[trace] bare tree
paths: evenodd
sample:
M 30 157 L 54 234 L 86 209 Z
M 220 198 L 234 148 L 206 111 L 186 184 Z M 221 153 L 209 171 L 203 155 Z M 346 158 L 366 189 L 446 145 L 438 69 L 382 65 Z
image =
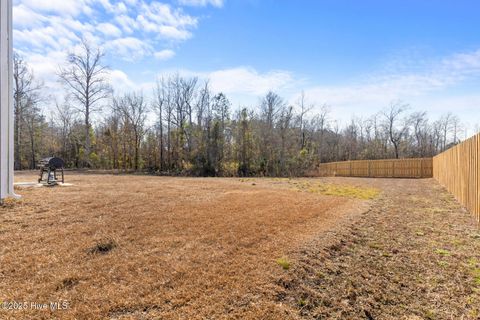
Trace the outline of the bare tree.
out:
M 261 170 L 263 174 L 270 175 L 274 173 L 274 163 L 276 162 L 275 155 L 275 130 L 274 126 L 280 113 L 286 106 L 285 102 L 277 93 L 269 91 L 261 101 L 260 112 L 260 117 L 261 123 L 260 127 L 261 131 L 261 137 L 263 145 L 262 151 Z
M 161 172 L 164 170 L 164 138 L 163 140 L 164 132 L 164 126 L 163 119 L 166 106 L 169 104 L 169 94 L 164 77 L 160 79 L 157 79 L 156 86 L 154 93 L 154 109 L 156 109 L 158 117 L 157 121 L 158 121 L 157 125 L 159 149 L 159 168 Z
M 251 173 L 251 154 L 252 144 L 250 122 L 252 115 L 249 115 L 248 110 L 244 108 L 237 113 L 238 128 L 237 143 L 239 145 L 238 160 L 239 160 L 238 173 L 239 176 L 249 176 Z
M 427 148 L 428 126 L 428 120 L 426 112 L 414 112 L 410 117 L 410 121 L 413 131 L 414 141 L 415 139 L 414 156 L 426 157 L 427 153 Z
M 35 169 L 37 160 L 36 153 L 37 155 L 37 147 L 38 143 L 37 138 L 41 139 L 42 135 L 43 127 L 45 123 L 45 117 L 41 113 L 35 101 L 31 99 L 27 99 L 22 121 L 24 124 L 28 135 L 30 156 L 30 169 Z
M 228 138 L 228 131 L 227 124 L 230 119 L 230 108 L 231 104 L 227 97 L 223 93 L 219 93 L 212 98 L 212 109 L 214 116 L 220 124 L 220 132 L 219 151 L 220 161 L 223 160 L 227 153 L 227 146 L 226 141 Z
M 91 140 L 90 135 L 92 114 L 101 110 L 102 106 L 100 101 L 110 96 L 111 90 L 107 80 L 107 67 L 102 64 L 102 60 L 104 56 L 103 52 L 99 49 L 94 49 L 87 41 L 82 41 L 81 47 L 79 52 L 73 52 L 68 55 L 66 66 L 61 67 L 58 74 L 61 82 L 64 84 L 72 100 L 76 102 L 77 110 L 82 113 L 84 117 L 85 133 L 85 142 L 84 146 L 85 152 L 84 165 L 90 166 Z
M 324 162 L 325 153 L 324 151 L 326 143 L 325 142 L 325 135 L 329 126 L 329 119 L 330 107 L 325 104 L 320 107 L 318 112 L 313 116 L 311 120 L 310 131 L 314 130 L 317 134 L 316 149 L 317 149 L 316 154 L 320 162 Z
M 453 115 L 451 119 L 451 129 L 453 142 L 451 143 L 455 144 L 459 143 L 460 139 L 459 137 L 465 129 L 463 124 L 462 124 L 460 119 L 457 115 Z
M 70 143 L 70 136 L 72 132 L 72 127 L 75 119 L 74 116 L 74 111 L 67 101 L 60 105 L 56 102 L 56 122 L 59 128 L 60 141 L 61 149 L 61 155 L 65 160 L 68 155 L 68 150 Z
M 130 142 L 133 146 L 133 167 L 136 171 L 141 167 L 139 166 L 140 160 L 140 146 L 146 131 L 145 123 L 149 110 L 148 106 L 144 100 L 143 94 L 132 94 L 127 94 L 123 97 L 114 99 L 114 109 L 121 115 L 123 122 L 123 126 L 127 128 L 133 134 Z
M 441 127 L 442 133 L 442 150 L 445 150 L 447 145 L 447 142 L 448 134 L 450 130 L 451 123 L 450 123 L 452 115 L 451 113 L 446 113 L 440 120 Z
M 459 137 L 465 129 L 458 116 L 450 112 L 443 115 L 439 120 L 435 121 L 432 134 L 435 137 L 436 147 L 435 151 L 443 151 L 447 149 L 451 146 L 461 142 Z
M 409 106 L 400 102 L 392 102 L 389 108 L 382 112 L 385 121 L 384 125 L 390 141 L 394 148 L 395 159 L 399 159 L 399 149 L 400 143 L 406 132 L 408 128 L 405 124 L 400 122 L 402 121 L 401 117 L 406 110 L 407 110 Z
M 285 107 L 280 111 L 278 123 L 278 127 L 280 135 L 281 141 L 280 147 L 279 168 L 279 172 L 277 172 L 277 175 L 285 175 L 286 163 L 287 142 L 290 125 L 291 121 L 293 117 L 293 107 L 289 106 L 290 107 Z
M 13 74 L 14 82 L 14 146 L 15 170 L 22 170 L 22 129 L 26 129 L 35 123 L 35 119 L 38 119 L 38 109 L 28 110 L 35 107 L 40 100 L 40 91 L 44 85 L 34 80 L 33 72 L 29 69 L 27 64 L 18 54 L 14 54 Z M 35 142 L 30 141 L 30 150 L 35 148 L 31 146 Z M 31 139 L 33 135 L 29 134 L 27 136 Z
M 299 99 L 297 103 L 297 107 L 301 110 L 298 116 L 299 117 L 300 133 L 300 149 L 304 149 L 305 148 L 306 140 L 306 135 L 305 130 L 306 122 L 305 120 L 307 113 L 313 109 L 312 105 L 307 106 L 305 93 L 303 90 Z
M 343 133 L 344 140 L 345 150 L 347 154 L 347 158 L 348 160 L 352 160 L 357 159 L 358 153 L 358 143 L 359 127 L 358 122 L 359 124 L 359 120 L 354 117 L 352 117 L 350 124 L 346 127 Z

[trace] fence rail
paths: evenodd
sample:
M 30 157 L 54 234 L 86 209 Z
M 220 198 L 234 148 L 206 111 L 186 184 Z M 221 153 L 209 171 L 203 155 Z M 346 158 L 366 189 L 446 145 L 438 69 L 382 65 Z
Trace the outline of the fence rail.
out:
M 438 155 L 433 158 L 433 175 L 435 179 L 457 198 L 457 200 L 469 210 L 476 218 L 480 223 L 480 134 L 475 136 Z
M 425 178 L 432 177 L 433 173 L 432 162 L 432 158 L 420 158 L 416 159 L 399 159 L 377 160 L 361 160 L 326 163 L 322 163 L 314 174 L 320 176 L 334 176 L 357 177 L 380 177 L 403 178 Z

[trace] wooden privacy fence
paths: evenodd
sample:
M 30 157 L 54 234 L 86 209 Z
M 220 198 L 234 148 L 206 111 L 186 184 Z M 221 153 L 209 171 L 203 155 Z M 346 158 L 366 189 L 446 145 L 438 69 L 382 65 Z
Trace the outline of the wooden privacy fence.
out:
M 434 157 L 433 160 L 433 175 L 435 179 L 457 198 L 457 200 L 469 210 L 476 218 L 480 223 L 480 134 L 477 135 Z
M 399 159 L 377 160 L 360 160 L 339 162 L 325 163 L 320 164 L 316 174 L 322 176 L 333 176 L 356 177 L 381 177 L 404 178 L 425 178 L 432 177 L 432 158 L 420 158 L 416 159 Z

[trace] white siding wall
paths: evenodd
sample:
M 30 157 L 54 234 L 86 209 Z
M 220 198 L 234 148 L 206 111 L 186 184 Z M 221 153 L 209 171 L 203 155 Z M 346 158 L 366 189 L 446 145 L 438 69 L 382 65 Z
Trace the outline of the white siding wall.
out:
M 12 8 L 12 4 L 11 0 L 0 0 L 0 92 L 0 200 L 10 196 L 14 196 L 13 187 L 13 127 L 14 123 L 13 115 L 12 92 L 12 32 L 11 28 Z

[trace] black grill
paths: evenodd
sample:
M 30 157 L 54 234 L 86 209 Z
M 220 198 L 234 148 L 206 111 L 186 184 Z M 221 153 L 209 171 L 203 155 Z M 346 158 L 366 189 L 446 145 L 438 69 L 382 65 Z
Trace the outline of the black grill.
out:
M 50 158 L 45 158 L 39 161 L 38 165 L 40 169 L 40 176 L 38 180 L 39 183 L 43 183 L 49 185 L 54 185 L 58 183 L 57 172 L 61 173 L 61 182 L 64 183 L 64 162 L 61 158 L 55 157 L 48 157 Z

